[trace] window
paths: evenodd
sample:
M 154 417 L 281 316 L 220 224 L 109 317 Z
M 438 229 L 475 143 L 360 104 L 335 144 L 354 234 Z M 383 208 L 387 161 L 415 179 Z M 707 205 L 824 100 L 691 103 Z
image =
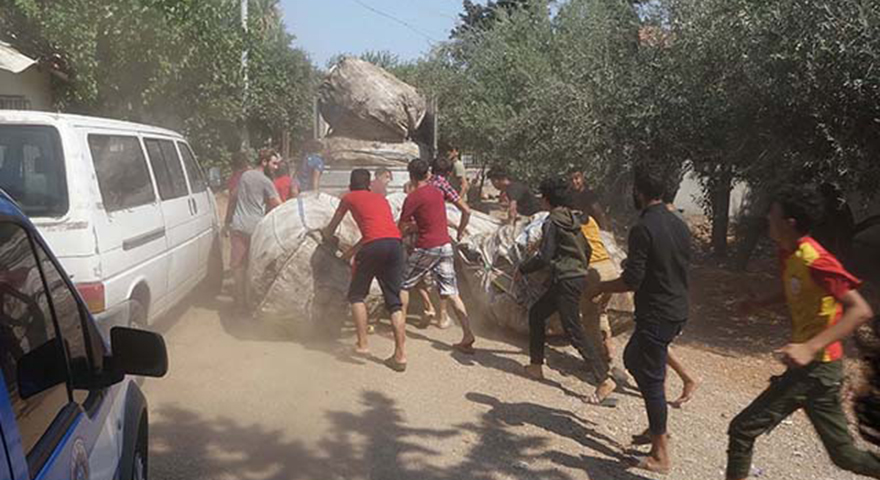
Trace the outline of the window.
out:
M 4 109 L 9 110 L 31 110 L 31 105 L 30 100 L 23 96 L 15 95 L 0 95 L 0 110 Z
M 188 145 L 182 142 L 178 142 L 179 149 L 185 165 L 187 174 L 190 182 L 190 187 L 193 193 L 205 192 L 207 189 L 207 184 L 201 168 L 191 151 Z
M 0 186 L 19 203 L 26 214 L 36 217 L 52 217 L 63 216 L 68 210 L 68 200 L 64 161 L 59 134 L 55 128 L 46 126 L 1 125 L 0 130 Z
M 89 135 L 88 142 L 105 210 L 109 212 L 132 208 L 155 202 L 155 195 L 141 146 L 138 137 L 106 135 Z
M 105 349 L 99 334 L 90 330 L 87 334 L 83 329 L 91 324 L 83 316 L 78 302 L 64 278 L 49 255 L 43 250 L 42 246 L 37 245 L 36 249 L 56 318 L 61 335 L 65 341 L 73 379 L 87 378 L 94 367 L 102 368 Z M 92 356 L 87 349 L 91 350 Z
M 70 403 L 70 395 L 67 385 L 68 373 L 63 349 L 57 338 L 46 291 L 28 235 L 20 226 L 10 223 L 0 223 L 0 364 L 20 433 L 22 443 L 32 474 L 40 467 L 63 434 L 62 430 L 51 426 L 69 417 L 61 414 Z
M 185 176 L 174 143 L 168 140 L 144 139 L 150 161 L 158 186 L 160 198 L 164 201 L 186 196 L 188 193 Z

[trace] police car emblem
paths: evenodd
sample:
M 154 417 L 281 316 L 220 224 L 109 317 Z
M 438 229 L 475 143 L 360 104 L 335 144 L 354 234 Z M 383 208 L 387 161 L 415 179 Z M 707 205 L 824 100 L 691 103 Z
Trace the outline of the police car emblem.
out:
M 89 471 L 88 456 L 84 442 L 81 438 L 77 438 L 73 445 L 71 453 L 71 473 L 70 478 L 73 480 L 89 480 Z

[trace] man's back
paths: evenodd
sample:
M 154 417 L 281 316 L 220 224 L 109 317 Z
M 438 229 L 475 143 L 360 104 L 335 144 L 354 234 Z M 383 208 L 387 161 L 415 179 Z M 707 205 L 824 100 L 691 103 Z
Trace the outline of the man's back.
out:
M 245 171 L 240 177 L 236 191 L 236 204 L 230 227 L 231 229 L 251 235 L 259 222 L 265 214 L 267 200 L 274 197 L 278 197 L 274 184 L 263 172 L 257 169 Z
M 432 185 L 423 185 L 409 194 L 404 202 L 400 221 L 406 221 L 414 218 L 418 231 L 418 239 L 415 247 L 426 249 L 440 246 L 451 242 L 448 232 L 445 202 L 443 193 Z
M 635 289 L 636 320 L 650 322 L 684 322 L 688 316 L 688 271 L 690 260 L 690 250 L 691 236 L 686 224 L 674 215 L 662 204 L 656 204 L 645 209 L 638 224 L 631 230 L 629 240 L 629 255 L 623 277 L 625 282 Z
M 508 200 L 517 202 L 517 213 L 526 216 L 530 216 L 538 212 L 540 207 L 537 199 L 528 187 L 524 184 L 518 181 L 512 181 L 506 189 L 506 193 Z

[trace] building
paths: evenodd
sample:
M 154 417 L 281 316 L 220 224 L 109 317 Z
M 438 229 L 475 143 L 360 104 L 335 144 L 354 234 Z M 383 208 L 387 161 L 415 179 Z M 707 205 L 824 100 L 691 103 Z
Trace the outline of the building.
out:
M 0 109 L 31 110 L 54 111 L 51 81 L 51 75 L 64 75 L 55 70 L 50 66 L 26 56 L 6 43 L 0 41 Z

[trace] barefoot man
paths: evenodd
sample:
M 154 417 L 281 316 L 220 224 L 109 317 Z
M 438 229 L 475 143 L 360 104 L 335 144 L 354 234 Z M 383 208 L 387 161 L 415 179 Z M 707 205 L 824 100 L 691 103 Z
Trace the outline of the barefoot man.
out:
M 742 311 L 787 302 L 792 319 L 792 342 L 776 352 L 788 367 L 784 374 L 771 379 L 769 387 L 732 421 L 729 428 L 729 442 L 726 478 L 730 480 L 746 479 L 750 472 L 754 443 L 759 436 L 768 432 L 797 410 L 804 409 L 834 464 L 845 470 L 873 478 L 880 478 L 880 458 L 875 454 L 857 448 L 849 432 L 848 421 L 841 405 L 840 388 L 844 377 L 842 341 L 873 316 L 871 308 L 856 290 L 861 282 L 847 272 L 837 259 L 808 234 L 822 216 L 822 198 L 809 188 L 801 187 L 781 192 L 772 203 L 768 218 L 770 236 L 778 244 L 782 271 L 781 289 L 765 298 L 746 302 L 741 307 Z
M 322 232 L 325 241 L 334 238 L 335 231 L 346 214 L 350 211 L 361 233 L 361 240 L 345 256 L 355 255 L 352 278 L 348 295 L 357 332 L 356 354 L 368 354 L 367 331 L 367 309 L 364 302 L 374 278 L 378 279 L 386 307 L 391 316 L 395 345 L 394 355 L 385 361 L 387 365 L 396 371 L 404 371 L 406 366 L 405 343 L 405 320 L 402 313 L 401 288 L 404 261 L 401 235 L 394 221 L 390 206 L 384 196 L 370 191 L 370 172 L 364 169 L 354 169 L 350 177 L 350 192 L 343 197 L 331 221 Z
M 640 220 L 630 231 L 628 245 L 628 258 L 621 278 L 603 282 L 599 285 L 598 294 L 635 291 L 635 329 L 624 352 L 624 364 L 635 379 L 646 405 L 652 447 L 649 454 L 636 467 L 666 474 L 671 465 L 668 449 L 667 420 L 667 405 L 665 391 L 668 345 L 681 333 L 688 316 L 688 269 L 690 261 L 690 232 L 685 224 L 668 210 L 662 200 L 665 189 L 665 182 L 657 171 L 637 166 L 634 180 L 633 197 L 636 208 L 641 210 Z

